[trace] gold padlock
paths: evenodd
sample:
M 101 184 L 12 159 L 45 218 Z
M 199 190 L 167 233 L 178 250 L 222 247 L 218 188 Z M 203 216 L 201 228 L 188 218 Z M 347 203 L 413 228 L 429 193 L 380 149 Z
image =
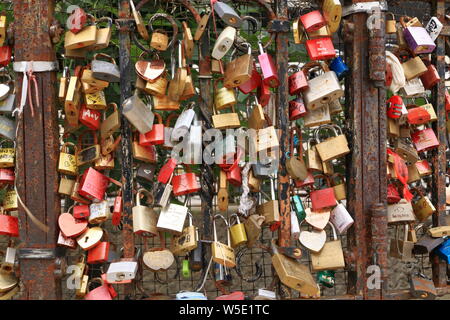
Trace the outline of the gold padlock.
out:
M 253 169 L 249 171 L 248 180 L 248 185 L 251 192 L 260 192 L 261 184 L 261 180 L 254 176 Z
M 198 227 L 193 226 L 192 219 L 192 214 L 188 211 L 189 221 L 189 225 L 184 228 L 181 235 L 175 235 L 172 240 L 171 250 L 174 255 L 185 255 L 191 251 L 197 248 L 199 239 L 198 232 Z
M 161 97 L 165 95 L 166 93 L 167 88 L 168 84 L 168 81 L 166 73 L 164 73 L 154 81 L 153 82 L 147 81 L 144 90 L 146 93 L 154 96 Z
M 275 193 L 274 182 L 272 178 L 270 178 L 271 188 L 271 199 L 268 201 L 264 203 L 260 203 L 260 204 L 256 206 L 256 214 L 260 215 L 265 217 L 264 225 L 271 225 L 280 221 L 279 209 L 279 205 L 278 200 L 275 199 Z M 259 194 L 260 198 L 260 202 L 262 202 L 262 198 L 261 194 Z
M 227 212 L 228 208 L 229 201 L 228 194 L 228 184 L 227 180 L 226 173 L 224 170 L 220 170 L 219 177 L 219 189 L 217 195 L 217 205 L 220 212 Z
M 136 205 L 132 208 L 133 222 L 133 232 L 144 237 L 152 237 L 158 235 L 157 224 L 158 217 L 152 208 L 145 206 L 141 205 L 140 198 L 143 193 L 146 193 L 149 198 L 149 202 L 153 202 L 153 198 L 149 192 L 144 189 L 138 189 L 136 196 Z
M 216 214 L 213 219 L 213 231 L 214 239 L 211 245 L 212 258 L 214 262 L 225 266 L 232 269 L 236 265 L 234 249 L 231 246 L 230 232 L 228 223 L 226 219 L 222 215 Z M 215 220 L 220 217 L 225 222 L 227 233 L 227 244 L 222 243 L 218 241 Z
M 223 81 L 223 78 L 219 78 L 214 81 L 214 103 L 217 110 L 220 110 L 232 107 L 237 103 L 236 98 L 234 92 L 234 90 L 229 88 L 223 87 L 219 89 L 217 88 L 218 84 L 219 81 Z
M 191 59 L 193 54 L 194 44 L 194 42 L 191 30 L 188 26 L 186 22 L 187 21 L 182 21 L 183 34 L 183 38 L 182 43 L 183 41 L 183 46 L 186 58 Z
M 102 80 L 96 79 L 93 75 L 93 73 L 91 69 L 85 68 L 82 73 L 81 80 L 81 82 L 97 88 L 103 89 L 109 86 L 109 82 Z
M 69 124 L 70 125 L 75 127 L 78 126 L 79 118 L 79 114 L 80 102 L 81 102 L 79 89 L 80 85 L 78 81 L 78 77 L 72 76 L 70 78 L 68 87 L 65 99 L 64 108 L 66 119 Z
M 174 19 L 170 15 L 162 13 L 155 13 L 150 19 L 148 24 L 152 33 L 150 44 L 151 47 L 159 51 L 163 51 L 167 50 L 167 48 L 172 46 L 174 39 L 177 39 L 178 29 L 177 25 Z M 166 20 L 171 24 L 172 28 L 172 40 L 169 44 L 169 39 L 168 34 L 165 30 L 161 29 L 153 30 L 153 22 L 161 17 Z
M 75 181 L 74 179 L 70 179 L 65 176 L 61 176 L 58 192 L 59 193 L 63 195 L 70 196 L 74 187 Z
M 4 46 L 5 40 L 6 40 L 7 26 L 7 19 L 6 15 L 2 14 L 0 17 L 0 46 Z
M 397 119 L 388 118 L 388 122 L 387 131 L 388 136 L 392 138 L 396 138 L 400 136 L 400 127 L 398 121 L 395 120 Z
M 60 78 L 59 83 L 58 98 L 61 103 L 65 103 L 64 102 L 66 98 L 66 95 L 68 87 L 69 80 L 68 75 L 69 77 L 69 68 L 67 67 L 65 67 L 63 71 L 62 77 Z
M 74 143 L 70 142 L 65 142 L 61 148 L 59 159 L 58 171 L 64 174 L 69 175 L 77 175 L 78 173 L 77 156 L 77 152 L 78 150 Z M 73 149 L 73 154 L 70 154 L 70 147 L 74 148 Z
M 435 212 L 436 212 L 436 209 L 428 197 L 424 193 L 420 188 L 414 187 L 409 190 L 413 191 L 412 190 L 416 191 L 420 198 L 412 203 L 413 210 L 416 217 L 419 222 L 422 222 L 426 220 Z
M 309 138 L 307 146 L 308 146 L 307 153 L 306 161 L 308 170 L 314 172 L 318 172 L 322 173 L 323 171 L 323 167 L 322 162 L 316 148 L 316 145 L 312 145 L 312 141 L 316 142 L 317 145 L 317 141 L 313 138 Z
M 245 228 L 244 223 L 241 223 L 238 214 L 232 214 L 229 219 L 230 230 L 231 238 L 231 247 L 234 248 L 247 243 L 247 237 Z M 232 219 L 235 218 L 236 221 L 233 225 Z
M 324 125 L 319 127 L 315 132 L 315 139 L 319 142 L 316 146 L 318 152 L 322 161 L 327 162 L 344 156 L 350 152 L 347 140 L 345 135 L 343 135 L 341 129 L 337 126 Z M 319 138 L 319 132 L 324 128 L 331 129 L 334 133 L 334 137 L 331 137 L 326 140 L 321 142 Z
M 65 40 L 64 47 L 67 49 L 77 49 L 87 47 L 96 44 L 97 28 L 95 24 L 95 19 L 92 15 L 88 15 L 88 19 L 90 20 L 92 24 L 84 27 L 81 31 L 76 34 L 68 30 L 65 34 Z
M 105 94 L 103 90 L 92 93 L 86 93 L 85 96 L 86 105 L 89 109 L 102 110 L 106 109 L 107 105 Z
M 112 26 L 113 22 L 111 18 L 107 17 L 103 17 L 98 20 L 97 21 L 96 26 L 98 27 L 98 25 L 102 22 L 106 21 L 107 22 L 107 26 L 103 28 L 97 28 L 96 35 L 96 43 L 86 48 L 91 51 L 96 51 L 107 48 L 109 46 L 112 32 Z
M 0 168 L 7 168 L 14 167 L 15 165 L 15 147 L 13 142 L 5 139 L 1 141 L 0 146 Z M 3 146 L 5 143 L 10 144 L 12 144 L 12 146 L 4 148 Z
M 407 183 L 411 183 L 417 181 L 419 181 L 421 178 L 416 166 L 415 163 L 414 163 L 407 166 L 408 168 L 408 179 Z
M 238 57 L 231 61 L 226 65 L 224 77 L 224 87 L 229 88 L 233 88 L 237 87 L 246 82 L 251 78 L 253 70 L 253 59 L 251 53 L 252 51 L 250 43 L 245 43 L 248 48 L 248 52 L 243 55 Z M 232 58 L 236 51 L 234 51 L 231 56 Z
M 346 187 L 344 177 L 341 173 L 334 173 L 331 178 L 331 180 L 336 200 L 340 201 L 346 199 Z M 338 178 L 340 182 L 336 182 L 336 178 Z
M 116 131 L 120 128 L 120 117 L 117 105 L 116 103 L 108 103 L 108 108 L 104 110 L 103 116 L 103 120 L 100 127 L 100 135 L 101 139 L 105 139 L 110 136 Z M 113 112 L 107 116 L 107 112 L 111 107 L 113 108 Z
M 225 113 L 219 114 L 218 115 L 214 104 L 213 109 L 214 114 L 212 115 L 213 127 L 220 130 L 237 128 L 241 126 L 238 114 L 234 111 L 234 106 L 231 107 L 232 112 L 230 113 Z
M 388 12 L 387 14 L 386 12 L 386 16 L 390 16 L 391 19 L 386 18 L 386 25 L 385 32 L 388 34 L 393 34 L 397 32 L 395 16 L 394 15 L 392 12 Z
M 153 100 L 154 110 L 166 111 L 170 111 L 179 110 L 180 106 L 180 103 L 172 100 L 166 95 L 162 95 L 164 96 L 156 97 L 158 96 L 153 96 Z
M 17 194 L 15 190 L 9 190 L 11 191 L 7 191 L 4 197 L 3 202 L 3 207 L 5 211 L 14 211 L 18 209 L 18 203 Z

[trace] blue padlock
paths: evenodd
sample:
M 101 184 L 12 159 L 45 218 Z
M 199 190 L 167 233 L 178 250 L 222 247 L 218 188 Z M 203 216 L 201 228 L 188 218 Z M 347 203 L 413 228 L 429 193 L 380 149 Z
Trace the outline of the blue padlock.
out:
M 437 247 L 436 251 L 438 256 L 448 264 L 450 264 L 450 239 L 447 239 L 447 240 L 438 247 Z
M 199 292 L 180 292 L 176 294 L 176 300 L 208 300 L 206 296 L 203 293 Z
M 329 68 L 336 73 L 337 76 L 339 80 L 342 80 L 349 72 L 350 71 L 348 67 L 342 59 L 341 57 L 335 57 L 330 63 Z

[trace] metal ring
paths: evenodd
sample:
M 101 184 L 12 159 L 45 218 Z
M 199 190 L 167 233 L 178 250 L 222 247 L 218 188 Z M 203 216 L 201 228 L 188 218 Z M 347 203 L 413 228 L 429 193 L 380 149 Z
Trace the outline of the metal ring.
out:
M 241 266 L 241 259 L 242 257 L 248 249 L 247 247 L 243 247 L 236 255 L 236 265 L 235 270 L 239 277 L 243 280 L 250 283 L 255 282 L 261 278 L 263 271 L 263 266 L 260 259 L 255 264 L 256 270 L 255 274 L 251 277 L 247 278 L 242 275 L 240 264 Z

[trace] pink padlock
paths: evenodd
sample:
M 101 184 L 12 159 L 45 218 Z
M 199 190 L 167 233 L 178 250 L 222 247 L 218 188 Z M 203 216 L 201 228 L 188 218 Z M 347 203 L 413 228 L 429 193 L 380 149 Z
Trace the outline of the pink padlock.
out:
M 304 29 L 308 32 L 312 32 L 318 30 L 327 24 L 324 18 L 319 10 L 315 10 L 308 13 L 304 15 L 300 16 L 300 20 L 303 25 Z
M 261 43 L 262 42 L 258 42 L 259 49 L 260 51 L 260 55 L 258 56 L 258 60 L 260 64 L 261 70 L 262 72 L 263 84 L 267 85 L 270 87 L 274 88 L 278 87 L 280 83 L 278 77 L 277 71 L 273 59 L 269 54 L 264 52 L 264 49 Z

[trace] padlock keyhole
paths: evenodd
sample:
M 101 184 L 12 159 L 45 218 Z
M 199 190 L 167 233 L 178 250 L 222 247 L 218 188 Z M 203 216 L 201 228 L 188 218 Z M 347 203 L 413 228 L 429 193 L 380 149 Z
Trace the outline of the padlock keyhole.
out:
M 85 239 L 85 243 L 87 243 L 89 238 L 90 237 L 86 237 Z

